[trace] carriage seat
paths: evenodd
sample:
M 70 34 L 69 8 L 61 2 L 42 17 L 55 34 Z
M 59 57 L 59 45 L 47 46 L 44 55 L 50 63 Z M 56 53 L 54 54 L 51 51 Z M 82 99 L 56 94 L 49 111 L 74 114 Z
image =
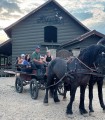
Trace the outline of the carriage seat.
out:
M 30 67 L 25 66 L 27 65 L 19 64 L 14 65 L 16 66 L 18 72 L 19 71 L 20 71 L 28 73 L 32 73 L 32 68 Z
M 15 64 L 15 66 L 17 70 L 17 71 L 21 71 L 21 69 L 25 67 L 24 65 L 20 64 Z
M 15 67 L 25 68 L 24 67 L 26 66 L 22 64 L 16 64 Z

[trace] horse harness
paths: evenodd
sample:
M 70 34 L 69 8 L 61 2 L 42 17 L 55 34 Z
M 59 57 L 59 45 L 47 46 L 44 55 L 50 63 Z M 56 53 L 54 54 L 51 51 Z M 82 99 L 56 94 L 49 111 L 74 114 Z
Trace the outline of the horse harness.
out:
M 74 70 L 68 70 L 68 64 L 67 67 L 67 72 L 62 76 L 60 80 L 52 85 L 51 85 L 45 88 L 49 88 L 54 86 L 58 84 L 63 81 L 63 79 L 66 77 L 70 77 L 68 78 L 74 79 L 74 76 L 72 75 L 78 74 L 91 75 L 92 75 L 100 77 L 104 77 L 105 76 L 100 73 L 98 73 L 98 71 L 96 69 L 95 63 L 93 64 L 95 69 L 93 69 L 88 66 L 79 59 L 80 58 L 75 57 L 76 60 L 77 58 L 77 61 L 87 68 L 89 71 L 90 72 L 84 72 L 85 69 L 78 69 L 77 66 L 77 62 L 75 62 L 75 66 Z M 68 60 L 70 61 L 67 61 L 67 64 L 72 62 L 72 60 Z M 78 72 L 78 71 L 82 71 L 83 72 Z

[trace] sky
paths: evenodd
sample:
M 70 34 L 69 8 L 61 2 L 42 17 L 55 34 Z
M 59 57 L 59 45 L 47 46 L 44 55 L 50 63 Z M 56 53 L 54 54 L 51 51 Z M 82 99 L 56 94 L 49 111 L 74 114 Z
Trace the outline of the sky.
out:
M 94 29 L 101 33 L 105 34 L 105 0 L 56 0 L 59 4 L 63 6 L 66 10 L 87 27 L 91 30 L 95 30 Z M 4 41 L 9 39 L 6 34 L 3 30 L 3 29 L 7 27 L 21 18 L 25 15 L 27 14 L 33 10 L 47 1 L 49 0 L 0 0 L 0 43 L 4 42 Z

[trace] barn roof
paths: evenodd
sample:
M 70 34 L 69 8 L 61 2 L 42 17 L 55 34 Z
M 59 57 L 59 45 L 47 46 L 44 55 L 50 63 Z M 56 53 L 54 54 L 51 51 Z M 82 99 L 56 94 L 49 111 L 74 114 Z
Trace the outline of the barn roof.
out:
M 32 11 L 28 14 L 23 17 L 16 22 L 12 24 L 3 30 L 7 33 L 8 37 L 11 37 L 11 32 L 12 28 L 18 24 L 22 21 L 36 12 L 47 5 L 52 2 L 58 6 L 60 8 L 67 14 L 75 21 L 88 31 L 91 31 L 89 29 L 78 20 L 65 9 L 57 2 L 54 0 L 49 0 L 37 8 Z
M 6 41 L 1 44 L 0 45 L 0 54 L 7 55 L 8 56 L 12 55 L 12 41 L 10 39 Z
M 96 35 L 100 37 L 101 38 L 105 38 L 105 35 L 95 30 L 91 31 L 90 31 L 82 35 L 81 35 L 73 40 L 71 41 L 65 42 L 67 43 L 62 43 L 60 46 L 60 48 L 65 47 L 69 45 L 70 45 L 83 41 L 87 38 L 93 35 Z

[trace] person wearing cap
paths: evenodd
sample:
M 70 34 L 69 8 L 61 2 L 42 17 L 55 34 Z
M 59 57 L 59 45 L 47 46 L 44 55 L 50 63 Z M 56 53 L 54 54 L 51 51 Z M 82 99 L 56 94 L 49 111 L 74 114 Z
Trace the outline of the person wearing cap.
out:
M 35 45 L 35 50 L 32 54 L 32 64 L 33 62 L 32 66 L 35 68 L 42 70 L 44 65 L 43 66 L 43 62 L 40 57 L 41 56 L 40 51 L 40 46 L 38 44 L 36 47 Z
M 21 54 L 21 61 L 22 61 L 21 63 L 22 65 L 25 59 L 25 54 Z
M 25 54 L 21 54 L 20 56 L 16 57 L 15 67 L 16 66 L 17 67 L 17 71 L 21 71 L 21 67 L 19 65 L 23 64 L 23 63 L 25 59 Z
M 21 54 L 21 55 L 17 57 L 16 65 L 17 64 L 23 64 L 23 62 L 25 58 L 25 54 Z
M 22 70 L 23 72 L 32 73 L 32 71 L 30 61 L 30 56 L 31 55 L 27 54 L 26 53 L 25 58 L 23 62 L 24 67 L 23 68 Z

